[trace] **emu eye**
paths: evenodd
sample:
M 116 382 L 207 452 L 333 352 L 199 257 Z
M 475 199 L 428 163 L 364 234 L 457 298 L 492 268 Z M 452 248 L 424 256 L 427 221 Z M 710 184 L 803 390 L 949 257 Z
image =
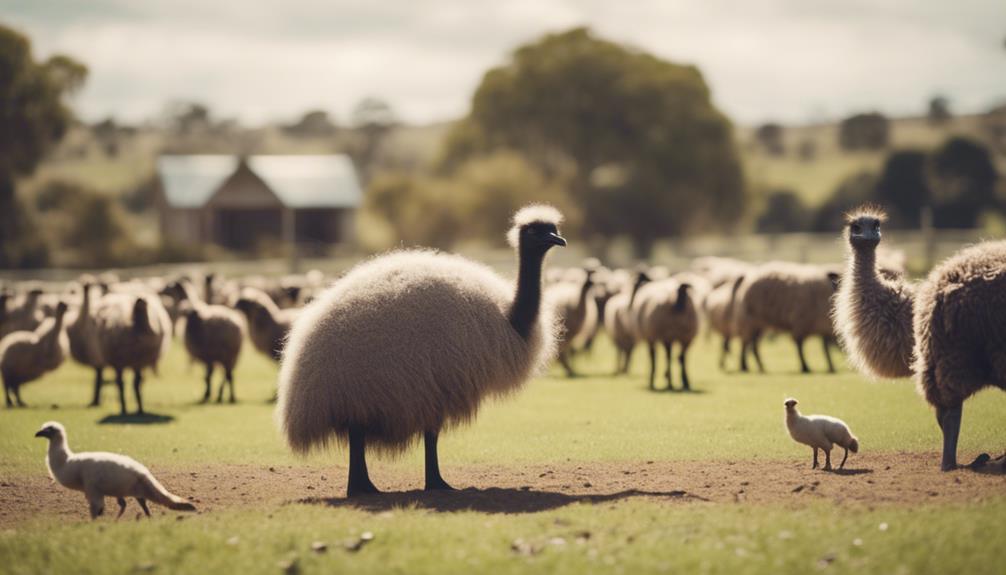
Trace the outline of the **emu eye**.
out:
M 852 233 L 856 234 L 860 234 L 862 231 L 861 226 L 858 224 L 852 224 L 850 229 Z
M 873 230 L 875 231 L 879 231 L 880 227 L 880 223 L 878 222 L 874 222 L 873 226 Z

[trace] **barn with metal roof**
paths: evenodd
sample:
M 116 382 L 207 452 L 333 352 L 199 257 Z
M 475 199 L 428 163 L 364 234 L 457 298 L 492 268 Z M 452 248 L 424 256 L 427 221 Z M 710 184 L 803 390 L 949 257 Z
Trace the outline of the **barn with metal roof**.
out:
M 176 244 L 212 243 L 237 251 L 256 251 L 268 242 L 296 243 L 299 249 L 321 252 L 333 244 L 352 243 L 355 236 L 355 214 L 363 199 L 359 180 L 351 160 L 346 155 L 256 155 L 240 157 L 229 155 L 163 155 L 157 161 L 161 237 Z

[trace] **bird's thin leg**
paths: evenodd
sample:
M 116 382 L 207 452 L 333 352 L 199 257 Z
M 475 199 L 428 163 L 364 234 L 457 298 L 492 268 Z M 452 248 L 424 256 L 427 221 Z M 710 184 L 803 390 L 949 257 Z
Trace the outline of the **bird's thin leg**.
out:
M 137 501 L 141 508 L 147 517 L 151 517 L 151 514 L 146 502 L 146 498 L 139 498 L 138 496 Z
M 123 372 L 122 368 L 116 368 L 115 371 L 116 385 L 119 393 L 120 409 L 120 415 L 127 415 L 127 409 L 125 395 L 125 388 Z
M 941 467 L 943 471 L 949 471 L 957 468 L 957 463 L 956 454 L 962 416 L 962 405 L 959 404 L 952 407 L 938 407 L 936 411 L 937 415 L 937 420 L 941 428 L 943 435 L 943 450 Z
M 227 384 L 229 389 L 229 403 L 236 403 L 235 391 L 234 386 L 234 379 L 232 369 L 227 368 L 225 372 Z
M 206 363 L 205 386 L 205 391 L 201 403 L 206 403 L 210 401 L 211 395 L 211 380 L 213 372 L 213 363 Z
M 824 469 L 825 471 L 829 471 L 833 469 L 832 468 L 830 457 L 831 449 L 826 449 L 828 450 L 824 450 L 824 451 L 826 458 L 826 463 Z
M 87 407 L 96 407 L 100 406 L 101 400 L 101 390 L 103 382 L 102 373 L 102 367 L 96 367 L 95 371 L 94 388 L 92 401 Z
M 116 517 L 117 520 L 122 516 L 126 508 L 127 504 L 126 500 L 122 497 L 118 497 L 116 500 L 119 507 L 119 511 Z
M 844 466 L 846 462 L 849 451 L 847 447 L 843 447 L 844 449 L 844 453 L 843 458 L 839 466 L 839 469 L 844 469 Z
M 819 466 L 818 452 L 818 448 L 815 447 L 813 450 L 813 462 L 812 469 L 817 469 Z
M 804 353 L 803 346 L 804 339 L 799 337 L 794 337 L 794 341 L 796 345 L 802 373 L 810 373 L 810 369 L 805 359 Z
M 424 435 L 425 461 L 425 490 L 454 490 L 451 486 L 445 482 L 440 473 L 438 455 L 438 431 L 427 431 Z
M 656 359 L 656 348 L 655 344 L 651 342 L 649 344 L 650 367 L 649 386 L 650 391 L 655 390 Z
M 349 476 L 347 490 L 347 498 L 366 494 L 379 493 L 379 491 L 370 480 L 365 458 L 365 430 L 360 426 L 350 426 L 348 433 L 350 448 Z
M 134 377 L 133 381 L 134 393 L 137 404 L 137 414 L 143 414 L 144 412 L 141 387 L 142 385 L 142 375 L 140 369 L 134 369 Z
M 674 390 L 672 382 L 672 366 L 673 362 L 672 343 L 669 341 L 665 341 L 664 345 L 666 361 L 666 374 L 665 372 L 667 386 L 666 387 L 666 391 L 672 391 Z
M 835 369 L 830 352 L 832 341 L 830 337 L 823 337 L 823 347 L 828 367 L 828 373 L 835 373 Z
M 679 354 L 679 361 L 683 388 L 686 392 L 690 390 L 690 385 L 686 365 L 686 353 L 689 346 L 685 344 L 682 344 Z

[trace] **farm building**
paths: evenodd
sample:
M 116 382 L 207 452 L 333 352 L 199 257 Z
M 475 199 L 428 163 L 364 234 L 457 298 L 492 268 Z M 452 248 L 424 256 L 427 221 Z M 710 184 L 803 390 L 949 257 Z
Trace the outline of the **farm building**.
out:
M 238 251 L 254 250 L 265 242 L 281 241 L 319 250 L 334 244 L 352 243 L 355 237 L 355 214 L 362 201 L 362 193 L 355 169 L 350 159 L 344 155 L 254 155 L 241 157 L 229 155 L 163 155 L 157 161 L 158 187 L 158 205 L 162 238 L 178 244 L 212 243 Z

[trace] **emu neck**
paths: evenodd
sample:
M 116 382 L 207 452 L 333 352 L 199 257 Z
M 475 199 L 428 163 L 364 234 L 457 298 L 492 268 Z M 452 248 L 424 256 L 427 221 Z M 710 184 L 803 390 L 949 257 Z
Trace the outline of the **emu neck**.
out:
M 49 440 L 47 460 L 50 469 L 54 474 L 58 474 L 61 469 L 65 465 L 72 453 L 68 445 L 67 439 L 63 436 L 59 436 Z
M 90 288 L 86 285 L 83 290 L 83 297 L 81 306 L 80 311 L 80 317 L 85 317 L 89 315 L 90 311 L 91 303 Z
M 509 315 L 509 320 L 512 326 L 523 339 L 527 340 L 530 336 L 533 327 L 538 318 L 541 300 L 541 276 L 544 253 L 539 254 L 521 249 L 516 294 Z
M 42 338 L 46 344 L 52 344 L 58 341 L 58 338 L 63 328 L 64 313 L 58 313 L 55 317 L 52 326 L 49 331 L 42 336 Z

